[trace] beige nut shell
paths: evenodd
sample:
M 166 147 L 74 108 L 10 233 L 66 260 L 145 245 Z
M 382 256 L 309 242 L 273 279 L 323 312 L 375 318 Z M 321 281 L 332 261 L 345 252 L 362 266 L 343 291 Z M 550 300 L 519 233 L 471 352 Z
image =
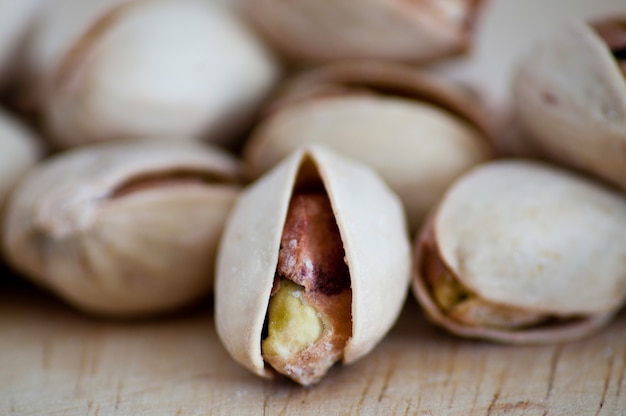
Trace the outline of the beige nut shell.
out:
M 416 230 L 427 211 L 437 202 L 449 184 L 461 174 L 477 164 L 487 160 L 493 155 L 489 142 L 490 128 L 484 115 L 476 104 L 455 87 L 404 66 L 370 61 L 330 65 L 298 76 L 269 110 L 268 115 L 250 138 L 244 151 L 244 159 L 251 175 L 256 176 L 265 171 L 300 146 L 312 143 L 318 143 L 367 164 L 376 170 L 400 197 L 406 208 L 411 229 Z
M 516 117 L 529 135 L 528 139 L 540 153 L 554 160 L 596 175 L 626 189 L 626 78 L 608 47 L 596 32 L 587 24 L 576 22 L 565 26 L 551 37 L 537 44 L 521 62 L 514 80 L 514 100 Z
M 218 335 L 233 358 L 253 372 L 263 377 L 270 377 L 274 374 L 265 367 L 261 352 L 262 329 L 268 306 L 278 260 L 279 246 L 289 204 L 297 176 L 303 165 L 313 166 L 318 171 L 331 203 L 342 239 L 351 278 L 352 302 L 352 335 L 345 347 L 343 362 L 350 363 L 367 354 L 381 339 L 394 323 L 400 311 L 407 292 L 411 265 L 410 252 L 403 209 L 398 199 L 371 169 L 342 157 L 323 147 L 311 146 L 297 151 L 242 192 L 228 220 L 218 254 L 215 291 L 216 301 L 215 319 Z
M 551 316 L 582 318 L 573 321 L 515 331 L 464 326 L 447 317 L 434 303 L 418 266 L 414 278 L 414 292 L 432 319 L 457 334 L 513 342 L 531 342 L 560 341 L 583 336 L 605 323 L 618 309 L 626 296 L 626 197 L 572 173 L 531 161 L 498 161 L 478 167 L 462 177 L 448 191 L 416 243 L 416 264 L 421 264 L 421 244 L 431 231 L 443 262 L 469 292 L 490 303 L 544 313 Z
M 204 295 L 212 288 L 214 256 L 224 221 L 240 189 L 236 183 L 240 167 L 237 161 L 224 153 L 193 142 L 150 141 L 145 141 L 87 147 L 61 154 L 48 160 L 27 175 L 8 202 L 4 224 L 3 247 L 10 263 L 21 273 L 53 291 L 75 306 L 95 314 L 129 316 L 153 314 L 183 305 Z M 119 190 L 132 188 L 133 184 L 138 185 L 122 195 Z M 190 180 L 180 179 L 185 174 L 191 176 Z M 206 176 L 208 183 L 201 183 Z
M 326 62 L 358 58 L 423 62 L 462 52 L 469 48 L 471 41 L 471 28 L 479 1 L 433 1 L 407 2 L 376 0 L 363 0 L 356 2 L 349 0 L 337 0 L 330 2 L 311 0 L 280 1 L 272 0 L 245 0 L 244 10 L 250 19 L 269 42 L 291 60 L 299 64 L 317 64 Z
M 256 110 L 279 77 L 279 66 L 269 51 L 254 35 L 234 12 L 212 1 L 196 0 L 116 0 L 100 1 L 63 0 L 45 15 L 33 36 L 30 46 L 35 99 L 40 101 L 48 134 L 57 146 L 64 148 L 79 146 L 88 143 L 134 138 L 159 138 L 199 137 L 224 145 L 233 143 L 251 121 Z

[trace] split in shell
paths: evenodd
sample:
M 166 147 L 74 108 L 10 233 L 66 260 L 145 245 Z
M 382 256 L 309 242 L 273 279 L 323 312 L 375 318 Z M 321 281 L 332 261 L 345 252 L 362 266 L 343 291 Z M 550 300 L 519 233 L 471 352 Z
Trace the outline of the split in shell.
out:
M 218 253 L 215 294 L 217 332 L 225 347 L 235 360 L 259 376 L 268 377 L 281 373 L 304 385 L 318 382 L 336 361 L 351 363 L 367 354 L 383 337 L 397 319 L 407 293 L 410 278 L 411 258 L 404 211 L 398 198 L 372 169 L 319 146 L 310 146 L 296 151 L 242 192 L 227 222 Z
M 160 313 L 185 305 L 206 295 L 212 289 L 215 252 L 224 221 L 240 189 L 240 166 L 237 160 L 222 152 L 190 141 L 148 141 L 102 144 L 69 151 L 48 159 L 29 173 L 18 185 L 8 202 L 4 220 L 3 247 L 9 262 L 16 270 L 81 309 L 94 314 L 127 317 Z
M 475 168 L 454 183 L 432 214 L 416 243 L 413 291 L 430 318 L 454 334 L 514 343 L 560 342 L 585 336 L 607 323 L 621 306 L 626 296 L 626 197 L 598 183 L 557 168 L 531 161 L 498 161 Z

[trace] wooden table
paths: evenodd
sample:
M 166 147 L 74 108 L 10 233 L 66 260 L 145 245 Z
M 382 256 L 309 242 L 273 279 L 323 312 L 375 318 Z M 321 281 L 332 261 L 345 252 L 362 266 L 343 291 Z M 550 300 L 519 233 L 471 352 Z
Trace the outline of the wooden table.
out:
M 402 414 L 437 415 L 626 415 L 626 314 L 622 313 L 608 328 L 585 340 L 561 345 L 521 347 L 457 339 L 427 324 L 412 298 L 407 304 L 400 320 L 385 340 L 369 356 L 350 366 L 336 367 L 315 387 L 303 388 L 284 380 L 267 381 L 255 377 L 231 360 L 217 339 L 210 304 L 164 319 L 128 323 L 100 320 L 84 316 L 47 295 L 30 287 L 0 287 L 0 415 L 173 415 L 332 415 L 341 414 L 364 415 Z

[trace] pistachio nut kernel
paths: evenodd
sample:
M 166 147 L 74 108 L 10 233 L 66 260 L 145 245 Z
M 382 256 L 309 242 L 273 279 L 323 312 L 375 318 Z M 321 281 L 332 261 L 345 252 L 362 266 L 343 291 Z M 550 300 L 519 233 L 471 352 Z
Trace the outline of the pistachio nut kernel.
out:
M 280 289 L 272 296 L 268 311 L 269 322 L 268 327 L 268 336 L 263 342 L 262 348 L 265 358 L 268 362 L 281 360 L 288 361 L 318 340 L 323 330 L 323 325 L 315 309 L 303 301 L 303 288 L 286 279 L 282 279 L 280 283 Z
M 268 335 L 262 343 L 262 353 L 265 361 L 277 371 L 305 385 L 318 381 L 337 360 L 341 359 L 345 345 L 351 333 L 351 301 L 350 278 L 341 239 L 328 197 L 323 191 L 306 189 L 295 194 L 291 200 L 281 241 L 273 293 L 270 299 L 268 311 Z

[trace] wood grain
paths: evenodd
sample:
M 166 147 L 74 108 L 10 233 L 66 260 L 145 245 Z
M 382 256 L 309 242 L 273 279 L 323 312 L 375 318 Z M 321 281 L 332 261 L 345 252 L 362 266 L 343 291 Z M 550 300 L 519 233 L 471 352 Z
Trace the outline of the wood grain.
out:
M 311 388 L 302 388 L 285 380 L 266 381 L 255 377 L 232 361 L 220 344 L 215 332 L 210 305 L 172 317 L 132 323 L 99 320 L 84 316 L 47 295 L 29 287 L 0 287 L 0 415 L 169 415 L 184 416 L 217 414 L 222 415 L 415 415 L 626 415 L 626 314 L 621 313 L 610 326 L 590 338 L 568 344 L 544 346 L 509 346 L 453 338 L 425 322 L 417 305 L 411 300 L 407 303 L 400 320 L 386 339 L 369 356 L 350 366 L 335 367 L 320 384 Z

